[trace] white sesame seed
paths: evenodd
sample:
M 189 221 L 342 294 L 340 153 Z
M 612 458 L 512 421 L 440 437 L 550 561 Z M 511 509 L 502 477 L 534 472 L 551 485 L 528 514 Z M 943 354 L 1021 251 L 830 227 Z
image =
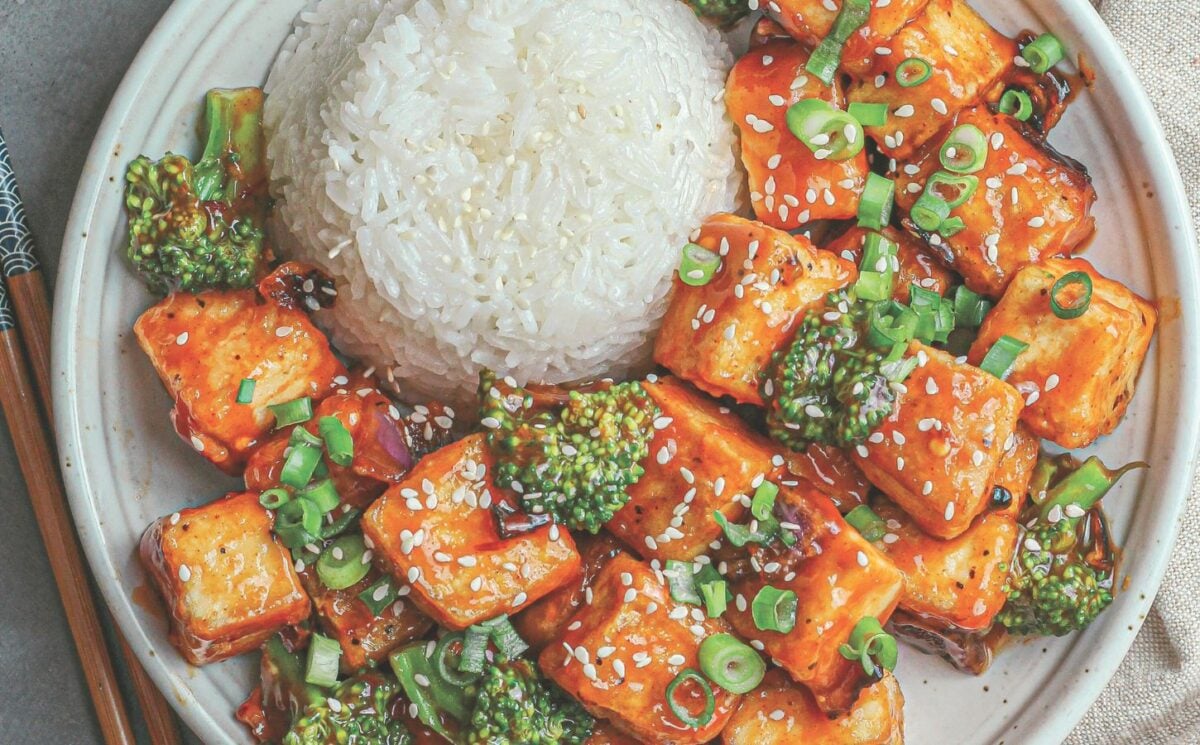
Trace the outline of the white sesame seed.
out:
M 926 480 L 922 487 L 922 495 L 928 495 L 932 493 L 933 487 L 932 481 Z
M 955 502 L 948 502 L 945 509 L 944 514 L 944 520 L 949 521 L 953 519 L 955 512 Z
M 686 658 L 681 654 L 675 654 L 668 657 L 667 662 L 670 665 L 674 666 L 678 666 L 682 665 L 686 662 Z
M 513 602 L 514 607 L 518 607 L 524 604 L 528 599 L 527 593 L 521 592 L 514 597 Z
M 276 328 L 275 333 L 276 337 L 282 338 L 288 336 L 293 333 L 293 328 L 290 326 L 283 326 Z
M 185 564 L 179 566 L 178 575 L 181 581 L 186 582 L 190 580 L 191 576 L 191 571 L 189 567 Z
M 864 567 L 868 566 L 868 558 L 864 551 L 857 551 L 857 562 L 860 566 Z

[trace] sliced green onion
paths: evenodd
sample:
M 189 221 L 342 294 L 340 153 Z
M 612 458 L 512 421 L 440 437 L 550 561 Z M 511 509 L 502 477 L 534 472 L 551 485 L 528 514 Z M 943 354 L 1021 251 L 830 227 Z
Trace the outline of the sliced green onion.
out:
M 930 176 L 925 185 L 925 192 L 945 202 L 951 210 L 963 204 L 973 196 L 979 187 L 979 178 L 974 175 L 957 175 L 938 170 Z
M 459 685 L 455 686 L 440 678 L 426 653 L 427 643 L 421 642 L 392 652 L 389 656 L 389 662 L 407 698 L 416 709 L 418 721 L 453 743 L 456 738 L 445 728 L 439 710 L 445 710 L 450 716 L 460 720 L 470 715 Z
M 240 382 L 235 400 L 239 404 L 248 404 L 252 403 L 256 382 L 253 378 L 245 378 Z
M 881 230 L 890 223 L 895 191 L 895 181 L 872 172 L 868 175 L 857 213 L 857 225 L 874 230 Z
M 754 534 L 747 526 L 731 522 L 719 511 L 714 511 L 714 517 L 722 529 L 724 535 L 731 545 L 738 548 L 743 547 L 748 543 L 754 542 Z
M 462 645 L 466 636 L 462 631 L 444 634 L 436 645 L 433 655 L 433 664 L 439 675 L 448 682 L 457 686 L 466 686 L 479 678 L 481 674 L 462 671 L 460 667 Z M 457 653 L 452 647 L 455 643 L 459 645 Z
M 354 445 L 352 436 L 339 418 L 332 416 L 322 416 L 318 422 L 318 431 L 323 441 L 330 459 L 334 463 L 343 467 L 351 465 L 354 455 Z
M 274 530 L 287 548 L 298 548 L 317 541 L 322 524 L 322 515 L 318 508 L 309 500 L 301 499 L 293 499 L 283 505 L 275 511 L 275 519 Z
M 911 308 L 895 301 L 878 302 L 870 309 L 868 317 L 868 343 L 872 346 L 883 349 L 892 349 L 897 345 L 906 345 L 914 338 L 920 319 L 916 312 Z
M 753 496 L 751 506 L 751 514 L 756 518 L 760 520 L 767 520 L 771 515 L 779 490 L 778 486 L 771 482 L 764 480 L 757 488 Z
M 961 124 L 952 131 L 939 152 L 939 159 L 943 167 L 955 173 L 973 173 L 982 169 L 986 163 L 988 151 L 988 138 L 979 127 L 972 124 Z
M 347 530 L 355 521 L 361 512 L 357 509 L 345 507 L 338 518 L 331 523 L 327 523 L 323 525 L 319 533 L 319 537 L 323 540 L 329 540 L 339 535 Z
M 992 303 L 987 299 L 969 289 L 964 285 L 960 285 L 956 290 L 953 302 L 956 326 L 964 328 L 978 328 L 982 323 L 986 315 L 992 307 Z
M 1093 292 L 1093 283 L 1090 275 L 1083 271 L 1073 271 L 1064 275 L 1055 282 L 1050 293 L 1050 304 L 1052 312 L 1060 319 L 1068 320 L 1076 318 L 1084 314 L 1090 306 Z M 1065 303 L 1060 298 L 1061 294 L 1073 287 L 1081 288 L 1076 298 Z
M 343 652 L 338 642 L 319 633 L 313 633 L 310 638 L 305 672 L 305 683 L 325 688 L 331 687 L 337 683 L 340 657 Z
M 316 563 L 316 571 L 323 584 L 333 590 L 345 589 L 361 581 L 371 569 L 370 561 L 362 561 L 366 550 L 363 538 L 359 535 L 346 535 L 335 540 L 321 554 Z
M 1028 93 L 1023 90 L 1009 89 L 1002 96 L 999 102 L 999 113 L 1010 115 L 1022 122 L 1028 121 L 1034 112 L 1032 100 Z
M 736 695 L 747 693 L 755 689 L 762 681 L 765 675 L 766 667 L 762 657 L 751 647 L 730 634 L 722 633 L 706 637 L 699 647 L 698 658 L 701 671 L 718 686 Z
M 280 483 L 297 489 L 305 487 L 311 480 L 322 455 L 321 451 L 314 447 L 306 445 L 296 445 L 290 449 L 280 473 Z
M 798 603 L 796 593 L 790 590 L 781 590 L 770 585 L 766 585 L 759 590 L 751 605 L 752 619 L 759 630 L 777 632 L 787 634 L 795 628 Z
M 331 479 L 323 479 L 297 491 L 297 497 L 311 501 L 323 514 L 330 512 L 340 504 L 340 497 Z
M 903 88 L 912 88 L 926 81 L 932 76 L 932 66 L 926 60 L 918 58 L 907 58 L 898 65 L 895 72 L 895 78 L 898 85 Z
M 867 505 L 859 505 L 845 515 L 846 522 L 852 526 L 867 540 L 873 542 L 881 540 L 887 532 L 887 527 L 885 521 Z
M 259 496 L 259 503 L 265 508 L 269 510 L 276 510 L 291 500 L 291 495 L 286 489 L 280 488 L 273 488 L 263 491 Z
M 1021 50 L 1021 55 L 1030 65 L 1031 70 L 1037 74 L 1044 74 L 1064 59 L 1066 52 L 1062 43 L 1055 35 L 1045 32 Z
M 863 244 L 863 255 L 860 265 L 860 273 L 854 287 L 856 296 L 861 299 L 871 301 L 880 301 L 889 299 L 893 293 L 895 258 L 899 247 L 896 243 L 877 233 L 871 232 L 866 235 Z
M 903 382 L 915 369 L 919 362 L 916 356 L 903 357 L 903 353 L 907 350 L 907 345 L 898 345 L 893 351 L 895 358 L 887 360 L 880 367 L 880 371 L 889 382 Z
M 490 629 L 481 625 L 474 625 L 466 628 L 459 664 L 459 670 L 463 672 L 478 674 L 483 672 L 486 650 L 491 637 Z
M 925 343 L 944 342 L 954 327 L 954 317 L 952 305 L 935 292 L 921 287 L 916 284 L 910 284 L 910 306 L 919 318 L 914 337 Z
M 276 421 L 275 430 L 281 428 L 305 422 L 311 419 L 313 415 L 313 403 L 311 398 L 306 397 L 266 407 L 274 414 Z
M 359 593 L 358 597 L 369 609 L 373 617 L 378 617 L 382 612 L 386 608 L 398 598 L 397 590 L 390 577 L 384 576 Z
M 951 209 L 948 203 L 926 190 L 917 200 L 910 210 L 909 215 L 915 225 L 922 230 L 928 232 L 934 232 L 949 215 Z
M 508 659 L 515 659 L 528 650 L 529 646 L 513 626 L 507 615 L 502 615 L 480 624 L 489 630 L 492 640 L 501 654 Z
M 966 228 L 966 224 L 960 217 L 952 216 L 942 222 L 937 229 L 937 233 L 947 238 L 954 236 Z
M 323 447 L 323 440 L 319 437 L 311 433 L 302 426 L 295 426 L 291 431 L 289 438 L 289 445 L 293 446 L 298 445 L 304 445 L 317 448 Z
M 700 605 L 703 601 L 696 586 L 692 563 L 678 560 L 667 560 L 664 566 L 663 573 L 667 579 L 670 596 L 677 602 Z
M 888 113 L 888 105 L 884 103 L 875 103 L 853 102 L 848 105 L 848 113 L 865 127 L 872 126 L 882 126 L 886 124 Z
M 808 147 L 818 159 L 845 160 L 856 156 L 863 150 L 865 139 L 861 124 L 847 112 L 836 108 L 830 103 L 821 99 L 809 98 L 794 103 L 787 109 L 786 118 L 789 131 Z
M 688 243 L 683 247 L 679 269 L 680 279 L 687 285 L 696 287 L 706 285 L 712 280 L 722 263 L 720 256 L 716 253 L 694 243 Z
M 715 697 L 708 681 L 694 669 L 688 668 L 679 673 L 668 685 L 666 689 L 666 697 L 668 705 L 672 712 L 684 725 L 693 729 L 698 729 L 708 724 L 712 720 L 715 710 Z M 704 709 L 698 714 L 694 714 L 682 703 L 677 700 L 675 694 L 680 685 L 688 681 L 693 681 L 700 690 L 705 700 Z
M 862 300 L 871 301 L 882 301 L 891 297 L 893 290 L 893 276 L 891 272 L 884 273 L 864 271 L 860 273 L 854 287 L 856 296 Z
M 699 586 L 700 592 L 703 598 L 706 615 L 710 618 L 718 618 L 726 611 L 728 601 L 727 584 L 723 579 L 704 583 Z
M 1005 335 L 999 338 L 988 351 L 981 362 L 979 368 L 1002 380 L 1007 378 L 1017 358 L 1024 350 L 1028 348 L 1028 344 L 1009 336 Z
M 839 653 L 846 659 L 860 662 L 866 674 L 873 677 L 882 677 L 882 670 L 894 670 L 898 659 L 898 648 L 895 638 L 885 632 L 876 617 L 867 616 L 860 620 L 852 631 L 848 643 L 839 646 Z

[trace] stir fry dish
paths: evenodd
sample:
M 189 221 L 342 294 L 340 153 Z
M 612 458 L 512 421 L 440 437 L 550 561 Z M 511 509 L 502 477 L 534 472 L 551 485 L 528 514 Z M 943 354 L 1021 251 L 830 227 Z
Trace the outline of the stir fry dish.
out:
M 755 10 L 749 50 L 731 66 L 724 94 L 746 175 L 746 211 L 709 216 L 682 247 L 648 375 L 564 385 L 517 380 L 505 368 L 481 371 L 475 411 L 406 395 L 394 380 L 331 347 L 322 318 L 356 296 L 319 267 L 287 259 L 289 247 L 271 232 L 262 90 L 215 90 L 207 94 L 203 156 L 138 157 L 127 169 L 128 263 L 160 299 L 135 322 L 136 338 L 173 401 L 171 423 L 194 453 L 245 486 L 156 520 L 141 537 L 140 558 L 167 608 L 171 641 L 194 666 L 257 653 L 262 677 L 236 715 L 259 742 L 294 744 L 903 743 L 902 643 L 980 675 L 1009 643 L 1082 631 L 1115 601 L 1121 555 L 1101 500 L 1131 468 L 1071 453 L 1114 431 L 1128 407 L 1156 325 L 1155 305 L 1076 254 L 1092 238 L 1095 194 L 1084 165 L 1052 149 L 1045 138 L 1085 79 L 1057 69 L 1068 53 L 1052 33 L 1003 36 L 961 0 L 774 0 L 768 4 L 694 1 L 694 11 L 725 27 Z

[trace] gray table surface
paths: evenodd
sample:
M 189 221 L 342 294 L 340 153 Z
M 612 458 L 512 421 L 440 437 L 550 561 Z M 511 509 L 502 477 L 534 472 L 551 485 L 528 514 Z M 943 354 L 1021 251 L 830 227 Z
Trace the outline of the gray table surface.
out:
M 55 277 L 60 244 L 77 181 L 95 132 L 110 99 L 137 50 L 169 4 L 169 0 L 0 0 L 0 119 L 48 278 Z M 0 492 L 8 509 L 0 526 L 0 636 L 0 741 L 17 745 L 82 745 L 102 742 L 42 543 L 19 473 L 7 428 L 0 426 Z M 122 670 L 127 700 L 134 700 Z M 141 742 L 149 742 L 138 722 Z

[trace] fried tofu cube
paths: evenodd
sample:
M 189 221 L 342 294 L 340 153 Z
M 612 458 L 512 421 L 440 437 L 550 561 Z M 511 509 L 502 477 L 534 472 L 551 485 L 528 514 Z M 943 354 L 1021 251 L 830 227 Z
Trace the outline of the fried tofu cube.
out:
M 723 745 L 790 745 L 797 742 L 806 745 L 900 745 L 903 741 L 903 696 L 895 677 L 889 673 L 862 692 L 851 710 L 831 720 L 818 706 L 812 696 L 806 689 L 791 682 L 778 671 L 770 671 L 758 688 L 743 697 L 742 703 L 722 733 Z
M 1010 500 L 1008 505 L 996 510 L 1015 519 L 1021 512 L 1028 496 L 1029 489 L 1034 470 L 1040 455 L 1040 441 L 1023 423 L 1019 423 L 1014 432 L 1011 442 L 1011 446 L 1006 449 L 998 464 L 997 470 L 994 475 L 993 501 L 996 497 L 995 489 L 998 487 L 1008 493 Z
M 353 672 L 384 659 L 391 651 L 408 642 L 420 637 L 433 627 L 433 621 L 404 598 L 397 598 L 375 615 L 359 595 L 374 586 L 384 575 L 375 567 L 359 582 L 349 588 L 334 590 L 324 585 L 310 567 L 301 573 L 301 579 L 313 602 L 317 621 L 324 632 L 339 643 L 342 649 L 341 665 L 344 671 Z
M 866 22 L 852 34 L 843 47 L 842 68 L 853 75 L 859 76 L 868 74 L 877 55 L 876 50 L 884 45 L 904 27 L 918 17 L 931 0 L 892 0 L 887 3 L 873 2 Z M 840 10 L 840 3 L 831 5 L 827 0 L 776 0 L 772 5 L 773 15 L 789 34 L 809 48 L 814 48 L 830 33 Z
M 797 319 L 809 308 L 822 302 L 828 293 L 851 284 L 858 276 L 854 265 L 816 247 L 803 236 L 796 236 L 732 215 L 716 215 L 706 222 L 694 242 L 723 256 L 723 265 L 707 285 L 692 288 L 676 278 L 670 302 L 656 343 L 654 360 L 705 392 L 717 397 L 728 395 L 740 403 L 764 404 L 759 391 L 759 375 L 769 364 L 772 354 L 791 340 Z
M 627 735 L 605 720 L 597 718 L 593 731 L 583 745 L 641 745 L 640 741 Z
M 288 552 L 272 534 L 273 517 L 258 501 L 257 492 L 233 493 L 201 507 L 186 509 L 153 522 L 142 536 L 139 547 L 140 559 L 164 599 L 171 619 L 170 640 L 191 664 L 203 665 L 256 649 L 273 634 L 287 626 L 300 623 L 310 615 L 310 605 Z
M 726 103 L 729 114 L 740 130 L 741 157 L 749 178 L 751 204 L 758 220 L 775 228 L 793 230 L 813 220 L 853 218 L 856 214 L 868 170 L 865 150 L 853 157 L 842 160 L 821 159 L 788 129 L 786 115 L 789 106 L 803 99 L 821 99 L 840 109 L 845 109 L 845 97 L 839 81 L 827 87 L 816 76 L 804 73 L 810 52 L 792 39 L 772 39 L 753 48 L 734 65 L 726 84 Z
M 811 442 L 804 451 L 790 451 L 784 456 L 787 472 L 804 479 L 830 499 L 838 510 L 844 514 L 859 505 L 866 503 L 871 487 L 870 482 L 846 452 L 834 446 Z
M 1096 195 L 1085 167 L 1025 135 L 1029 131 L 1009 116 L 993 114 L 982 105 L 959 114 L 954 125 L 969 124 L 978 127 L 988 139 L 987 159 L 982 169 L 971 176 L 979 181 L 976 190 L 963 204 L 952 209 L 951 216 L 962 220 L 964 227 L 949 237 L 933 234 L 927 236 L 931 250 L 940 260 L 963 276 L 964 283 L 977 293 L 998 298 L 1019 268 L 1052 256 L 1067 254 L 1084 243 L 1094 233 L 1094 220 L 1090 213 Z M 927 179 L 940 169 L 939 151 L 948 133 L 932 142 L 913 162 L 901 168 L 896 187 L 896 203 L 907 213 L 924 190 Z M 904 224 L 916 233 L 922 232 L 907 219 Z
M 643 742 L 688 745 L 708 742 L 722 730 L 741 698 L 714 685 L 715 708 L 711 720 L 693 730 L 673 713 L 667 702 L 666 688 L 684 669 L 699 669 L 698 654 L 700 643 L 709 635 L 729 632 L 724 620 L 691 616 L 693 607 L 673 600 L 664 580 L 647 565 L 624 554 L 611 560 L 594 579 L 592 602 L 583 606 L 563 633 L 540 653 L 539 664 L 543 672 L 596 716 L 608 720 L 619 729 Z M 699 688 L 684 683 L 675 691 L 675 700 L 695 713 L 703 709 L 703 696 Z
M 900 598 L 903 577 L 890 560 L 844 521 L 830 500 L 808 485 L 793 487 L 781 486 L 775 505 L 781 520 L 796 526 L 792 531 L 798 539 L 796 545 L 756 559 L 763 570 L 733 582 L 735 601 L 725 615 L 741 637 L 762 643 L 764 651 L 793 678 L 811 691 L 820 710 L 832 715 L 850 710 L 863 686 L 870 682 L 861 665 L 844 658 L 838 651 L 860 619 L 872 615 L 885 624 Z M 788 633 L 760 630 L 752 617 L 753 600 L 765 585 L 794 592 L 798 601 L 795 627 Z
M 896 244 L 898 269 L 895 273 L 893 298 L 903 303 L 910 302 L 910 291 L 913 284 L 944 296 L 953 283 L 953 275 L 924 250 L 925 243 L 908 233 L 888 226 L 879 233 Z M 874 231 L 854 226 L 823 247 L 827 250 L 833 252 L 857 266 L 861 263 L 865 238 Z
M 267 407 L 305 397 L 322 398 L 335 388 L 334 379 L 347 373 L 331 350 L 327 340 L 304 312 L 265 300 L 254 290 L 172 294 L 143 313 L 134 325 L 135 335 L 175 402 L 171 417 L 179 435 L 212 463 L 228 473 L 238 476 L 250 452 L 270 433 L 275 420 Z M 236 403 L 239 387 L 244 378 L 256 381 L 251 404 Z
M 872 505 L 877 514 L 888 522 L 888 535 L 876 544 L 904 575 L 904 589 L 899 605 L 903 610 L 931 618 L 965 631 L 986 630 L 1007 599 L 1003 589 L 1017 544 L 1018 527 L 1013 518 L 1001 511 L 989 511 L 978 517 L 961 535 L 949 540 L 941 540 L 924 533 L 907 514 L 890 502 L 880 499 Z
M 961 534 L 988 505 L 998 463 L 1006 450 L 1024 404 L 1018 392 L 1011 385 L 971 365 L 961 363 L 948 353 L 914 342 L 909 351 L 921 362 L 904 382 L 905 390 L 898 398 L 892 412 L 865 442 L 856 446 L 854 459 L 872 483 L 906 511 L 923 530 L 945 540 Z
M 851 102 L 888 104 L 888 117 L 883 125 L 867 127 L 866 131 L 888 156 L 902 160 L 906 159 L 949 124 L 958 112 L 979 102 L 1012 64 L 1018 51 L 1015 42 L 996 31 L 963 0 L 931 0 L 920 15 L 879 48 L 889 50 L 888 54 L 877 54 L 871 67 L 847 92 Z M 914 57 L 930 65 L 930 78 L 917 85 L 903 87 L 897 79 L 897 67 Z
M 501 538 L 490 506 L 500 493 L 492 478 L 494 462 L 483 435 L 476 433 L 423 458 L 403 481 L 389 488 L 362 516 L 362 530 L 372 545 L 376 562 L 399 581 L 412 586 L 412 602 L 442 625 L 457 630 L 503 614 L 512 614 L 566 583 L 576 581 L 581 571 L 581 559 L 568 532 L 552 524 L 513 538 Z
M 1155 307 L 1120 283 L 1104 277 L 1084 259 L 1052 259 L 1021 269 L 996 307 L 988 315 L 968 356 L 977 365 L 1000 336 L 1008 335 L 1030 345 L 1017 358 L 1007 379 L 1025 398 L 1027 404 L 1021 418 L 1034 434 L 1068 448 L 1084 447 L 1102 435 L 1112 432 L 1125 414 L 1158 319 Z M 1066 273 L 1083 271 L 1092 281 L 1091 303 L 1083 314 L 1070 320 L 1057 317 L 1050 306 L 1051 289 Z M 1059 302 L 1068 305 L 1078 300 L 1079 284 L 1061 289 Z
M 641 464 L 646 472 L 628 490 L 630 499 L 605 527 L 644 558 L 689 560 L 706 551 L 709 544 L 723 535 L 714 513 L 719 511 L 731 522 L 739 522 L 746 510 L 737 497 L 752 495 L 756 484 L 773 470 L 772 459 L 776 451 L 768 440 L 753 432 L 742 419 L 677 380 L 669 378 L 643 384 L 648 394 L 670 423 L 654 432 L 649 454 Z

